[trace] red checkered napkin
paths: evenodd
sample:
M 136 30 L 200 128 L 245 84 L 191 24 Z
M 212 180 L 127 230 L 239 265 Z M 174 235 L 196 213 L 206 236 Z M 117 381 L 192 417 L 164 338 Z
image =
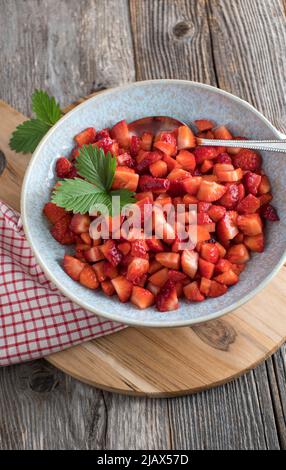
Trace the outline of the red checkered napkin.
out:
M 38 358 L 50 354 L 91 339 L 118 331 L 125 326 L 106 320 L 80 308 L 62 295 L 54 285 L 47 279 L 36 261 L 26 240 L 19 215 L 0 201 L 0 365 L 7 365 Z

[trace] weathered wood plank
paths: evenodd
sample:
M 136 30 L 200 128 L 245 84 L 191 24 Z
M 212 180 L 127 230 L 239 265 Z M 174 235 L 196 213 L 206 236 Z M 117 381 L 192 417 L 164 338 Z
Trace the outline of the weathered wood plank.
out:
M 27 0 L 23 3 L 16 0 L 0 0 L 1 13 L 0 17 L 1 45 L 0 63 L 1 77 L 0 97 L 25 114 L 30 115 L 30 97 L 35 88 L 43 88 L 57 97 L 63 107 L 94 90 L 115 86 L 135 79 L 132 43 L 129 25 L 129 12 L 127 0 L 63 0 L 59 2 L 54 0 Z

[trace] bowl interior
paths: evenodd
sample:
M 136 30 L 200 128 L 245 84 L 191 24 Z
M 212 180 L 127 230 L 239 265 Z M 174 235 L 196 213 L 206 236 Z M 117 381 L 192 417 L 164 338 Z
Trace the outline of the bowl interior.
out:
M 195 119 L 209 118 L 220 124 L 226 124 L 234 134 L 259 139 L 279 138 L 279 134 L 269 122 L 252 107 L 238 98 L 209 86 L 185 81 L 169 80 L 158 81 L 143 82 L 105 92 L 87 101 L 65 116 L 46 136 L 36 150 L 26 174 L 22 192 L 22 214 L 25 230 L 34 252 L 40 264 L 50 278 L 66 295 L 86 309 L 115 320 L 133 324 L 149 326 L 175 326 L 191 324 L 214 318 L 235 308 L 255 294 L 271 277 L 274 272 L 282 262 L 286 247 L 286 225 L 285 194 L 286 161 L 284 154 L 263 152 L 264 167 L 271 180 L 274 198 L 273 202 L 278 210 L 281 222 L 267 225 L 267 243 L 265 252 L 252 257 L 241 277 L 239 284 L 229 289 L 226 295 L 200 303 L 192 304 L 182 301 L 177 312 L 161 313 L 154 308 L 141 311 L 130 303 L 122 304 L 115 298 L 107 298 L 101 292 L 88 290 L 72 280 L 62 269 L 61 262 L 66 248 L 58 244 L 49 233 L 48 223 L 42 215 L 43 204 L 50 199 L 50 192 L 54 184 L 54 164 L 59 155 L 68 155 L 73 146 L 73 136 L 88 126 L 93 126 L 99 129 L 111 126 L 122 118 L 130 122 L 143 116 L 158 115 L 168 115 L 188 123 Z

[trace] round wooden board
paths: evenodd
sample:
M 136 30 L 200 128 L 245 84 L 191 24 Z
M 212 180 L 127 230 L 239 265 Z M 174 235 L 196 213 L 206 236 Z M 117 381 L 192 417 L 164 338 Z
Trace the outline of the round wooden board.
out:
M 269 285 L 252 300 L 234 312 L 219 319 L 198 326 L 172 329 L 138 328 L 130 327 L 115 334 L 91 341 L 45 358 L 56 367 L 82 381 L 104 390 L 133 395 L 159 397 L 175 396 L 189 394 L 222 384 L 246 372 L 271 355 L 286 340 L 286 268 L 284 267 Z

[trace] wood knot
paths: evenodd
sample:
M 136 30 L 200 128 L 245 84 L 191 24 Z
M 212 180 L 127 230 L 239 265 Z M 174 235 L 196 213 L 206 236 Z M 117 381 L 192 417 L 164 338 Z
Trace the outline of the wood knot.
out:
M 224 351 L 228 351 L 230 344 L 234 343 L 237 334 L 233 327 L 224 320 L 214 320 L 203 324 L 197 325 L 192 328 L 195 333 L 200 337 L 200 339 L 212 347 Z
M 4 153 L 0 149 L 0 175 L 2 174 L 7 164 L 7 161 Z
M 58 385 L 59 383 L 57 379 L 53 373 L 47 371 L 43 371 L 34 374 L 30 377 L 29 384 L 30 388 L 35 392 L 40 393 L 44 393 L 53 391 Z
M 192 22 L 190 21 L 185 21 L 187 20 L 179 22 L 173 27 L 173 32 L 174 36 L 178 39 L 183 39 L 188 38 L 192 36 L 194 32 L 194 26 Z

